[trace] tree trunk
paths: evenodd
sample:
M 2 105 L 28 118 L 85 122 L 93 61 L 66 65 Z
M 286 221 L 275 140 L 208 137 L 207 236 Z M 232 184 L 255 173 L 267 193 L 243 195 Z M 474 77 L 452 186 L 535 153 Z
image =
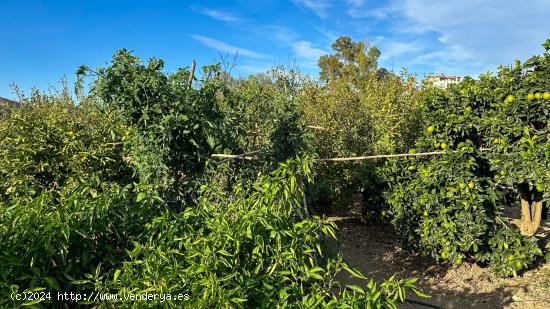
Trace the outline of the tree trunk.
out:
M 525 235 L 531 236 L 535 234 L 540 226 L 541 222 L 543 203 L 538 196 L 532 201 L 528 188 L 520 188 L 521 217 L 521 224 L 520 229 L 522 234 Z

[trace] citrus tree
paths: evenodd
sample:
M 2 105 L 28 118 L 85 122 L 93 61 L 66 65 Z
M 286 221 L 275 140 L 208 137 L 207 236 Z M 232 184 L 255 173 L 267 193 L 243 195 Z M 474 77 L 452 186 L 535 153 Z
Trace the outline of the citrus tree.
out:
M 161 59 L 152 58 L 146 63 L 123 48 L 114 54 L 110 66 L 93 71 L 83 65 L 77 72 L 82 79 L 86 75 L 95 77 L 91 90 L 91 96 L 102 105 L 119 114 L 122 120 L 127 123 L 136 134 L 131 135 L 130 140 L 125 143 L 129 161 L 136 171 L 142 183 L 146 183 L 160 191 L 167 201 L 174 202 L 188 198 L 193 191 L 193 183 L 203 175 L 210 156 L 214 151 L 221 151 L 226 144 L 230 144 L 230 138 L 226 134 L 225 120 L 219 103 L 220 99 L 226 97 L 229 91 L 221 77 L 221 71 L 218 65 L 204 67 L 200 86 L 196 88 L 188 86 L 190 72 L 186 69 L 180 69 L 173 73 L 163 73 L 164 63 Z
M 410 147 L 418 135 L 421 127 L 420 114 L 421 101 L 420 92 L 415 88 L 416 82 L 414 77 L 405 71 L 398 74 L 378 68 L 379 51 L 365 42 L 354 42 L 348 37 L 341 37 L 332 44 L 333 54 L 320 57 L 318 63 L 320 70 L 320 84 L 305 84 L 300 91 L 299 99 L 306 123 L 319 128 L 313 130 L 312 149 L 320 158 L 361 156 L 367 154 L 388 154 L 405 151 Z M 353 193 L 362 192 L 369 208 L 381 209 L 381 192 L 385 185 L 379 178 L 377 170 L 383 161 L 365 161 L 360 163 L 319 163 L 317 180 L 312 192 L 312 196 L 318 204 L 333 204 L 351 197 Z
M 543 212 L 543 206 L 550 196 L 550 134 L 550 39 L 544 45 L 546 52 L 542 55 L 532 57 L 522 64 L 518 60 L 513 67 L 502 67 L 493 87 L 495 102 L 482 120 L 485 134 L 483 141 L 493 149 L 488 155 L 491 161 L 491 168 L 496 171 L 497 185 L 519 195 L 521 210 L 521 220 L 520 225 L 522 233 L 528 235 L 534 235 L 540 225 Z
M 95 270 L 99 264 L 108 269 L 118 264 L 126 246 L 141 234 L 141 227 L 156 208 L 139 194 L 140 188 L 134 184 L 133 170 L 126 160 L 121 143 L 133 133 L 115 113 L 89 102 L 83 101 L 75 103 L 65 91 L 60 95 L 44 95 L 36 92 L 29 98 L 24 98 L 18 108 L 10 109 L 0 116 L 0 265 L 0 307 L 36 306 L 36 300 L 15 301 L 9 294 L 34 291 L 67 292 L 82 292 L 76 282 Z M 55 301 L 55 295 L 45 302 L 51 306 Z
M 501 67 L 498 75 L 484 74 L 477 80 L 469 78 L 447 90 L 429 88 L 425 94 L 425 132 L 410 152 L 423 152 L 440 151 L 442 155 L 389 161 L 387 177 L 391 188 L 388 197 L 392 221 L 407 246 L 426 255 L 460 264 L 466 258 L 489 264 L 496 273 L 503 276 L 514 275 L 520 270 L 528 267 L 541 252 L 533 235 L 540 220 L 548 167 L 547 108 L 544 102 L 545 87 L 548 87 L 548 51 L 545 55 L 532 58 L 523 65 L 516 64 L 515 68 Z M 520 231 L 502 213 L 511 205 L 509 197 L 515 194 L 520 196 L 523 218 Z

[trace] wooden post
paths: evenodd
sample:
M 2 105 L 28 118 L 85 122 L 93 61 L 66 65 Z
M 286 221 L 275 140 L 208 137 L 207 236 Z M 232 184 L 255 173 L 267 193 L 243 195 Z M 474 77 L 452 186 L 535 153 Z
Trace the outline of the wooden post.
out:
M 194 73 L 196 65 L 196 61 L 194 60 L 193 59 L 191 69 L 188 81 L 188 88 L 190 88 L 192 87 L 192 83 L 194 78 Z

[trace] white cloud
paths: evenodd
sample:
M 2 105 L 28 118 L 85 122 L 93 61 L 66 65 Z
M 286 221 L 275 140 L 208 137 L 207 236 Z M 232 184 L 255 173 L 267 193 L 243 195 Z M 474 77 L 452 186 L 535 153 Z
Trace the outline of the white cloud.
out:
M 221 21 L 235 23 L 233 22 L 238 22 L 242 19 L 236 15 L 232 13 L 220 10 L 208 8 L 204 8 L 195 6 L 191 6 L 191 10 L 198 13 L 205 15 L 217 20 Z
M 320 56 L 327 54 L 327 52 L 321 49 L 312 47 L 312 46 L 311 42 L 303 41 L 296 41 L 292 46 L 297 58 L 302 59 L 313 61 L 317 61 Z
M 336 32 L 331 30 L 328 30 L 324 28 L 317 26 L 314 28 L 321 34 L 328 39 L 331 43 L 337 39 L 340 35 Z
M 262 54 L 243 48 L 233 46 L 225 42 L 213 39 L 205 36 L 197 35 L 191 35 L 191 37 L 202 44 L 207 46 L 222 53 L 237 54 L 240 56 L 255 58 L 266 58 L 269 56 Z
M 303 9 L 311 11 L 315 14 L 321 18 L 323 18 L 327 17 L 327 11 L 330 7 L 331 6 L 330 1 L 326 0 L 291 0 L 292 3 L 296 6 Z
M 472 0 L 450 1 L 407 0 L 403 3 L 404 15 L 413 25 L 435 33 L 438 37 L 438 41 L 443 45 L 449 53 L 449 57 L 442 55 L 443 59 L 454 57 L 458 65 L 475 59 L 485 66 L 486 70 L 495 69 L 498 64 L 511 64 L 516 58 L 523 59 L 542 51 L 541 45 L 550 35 L 550 4 L 548 0 L 517 1 L 503 0 L 492 0 L 476 1 Z
M 320 57 L 327 54 L 326 51 L 319 48 L 313 47 L 311 42 L 305 41 L 297 41 L 291 44 L 294 52 L 294 56 L 296 57 L 296 64 L 300 67 L 307 70 L 313 70 L 317 68 L 317 62 Z
M 397 14 L 401 9 L 401 4 L 396 1 L 391 2 L 384 6 L 374 7 L 366 6 L 364 1 L 358 0 L 348 0 L 347 2 L 349 6 L 347 13 L 350 17 L 358 19 L 365 18 L 385 19 L 392 15 Z
M 386 38 L 376 44 L 382 51 L 381 61 L 399 56 L 405 66 L 420 65 L 431 70 L 446 70 L 450 73 L 476 74 L 490 70 L 495 71 L 499 64 L 511 64 L 516 59 L 524 60 L 531 56 L 542 52 L 541 45 L 550 35 L 550 0 L 513 1 L 509 0 L 471 0 L 449 1 L 419 0 L 392 0 L 383 6 L 369 7 L 370 1 L 358 5 L 361 1 L 348 0 L 347 14 L 354 19 L 366 22 L 376 22 Z
M 283 25 L 278 25 L 275 24 L 271 25 L 259 26 L 253 28 L 257 35 L 263 36 L 267 33 L 269 34 L 268 38 L 272 39 L 276 42 L 284 45 L 288 45 L 293 42 L 297 39 L 299 35 L 293 30 Z
M 227 22 L 238 22 L 240 19 L 236 16 L 231 13 L 218 10 L 210 9 L 205 9 L 204 8 L 203 13 L 208 16 L 215 19 Z
M 382 40 L 376 45 L 381 51 L 380 61 L 390 60 L 397 57 L 408 54 L 416 53 L 420 52 L 423 48 L 422 44 L 418 41 L 408 42 L 390 41 Z

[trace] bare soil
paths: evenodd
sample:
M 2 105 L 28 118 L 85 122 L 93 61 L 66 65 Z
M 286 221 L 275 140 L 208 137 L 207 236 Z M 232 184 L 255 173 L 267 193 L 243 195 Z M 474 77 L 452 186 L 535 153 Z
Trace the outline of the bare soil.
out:
M 466 261 L 462 265 L 438 264 L 434 261 L 416 255 L 402 249 L 399 241 L 391 228 L 374 223 L 364 223 L 357 208 L 326 218 L 337 224 L 338 228 L 339 247 L 349 265 L 358 269 L 366 276 L 379 282 L 395 274 L 403 278 L 418 277 L 417 285 L 431 298 L 422 298 L 415 295 L 407 295 L 408 302 L 402 308 L 539 308 L 550 309 L 550 264 L 541 261 L 532 268 L 514 278 L 498 278 L 491 274 L 488 269 Z M 351 277 L 347 274 L 341 273 L 337 278 L 342 284 L 352 284 L 365 285 L 364 281 Z

